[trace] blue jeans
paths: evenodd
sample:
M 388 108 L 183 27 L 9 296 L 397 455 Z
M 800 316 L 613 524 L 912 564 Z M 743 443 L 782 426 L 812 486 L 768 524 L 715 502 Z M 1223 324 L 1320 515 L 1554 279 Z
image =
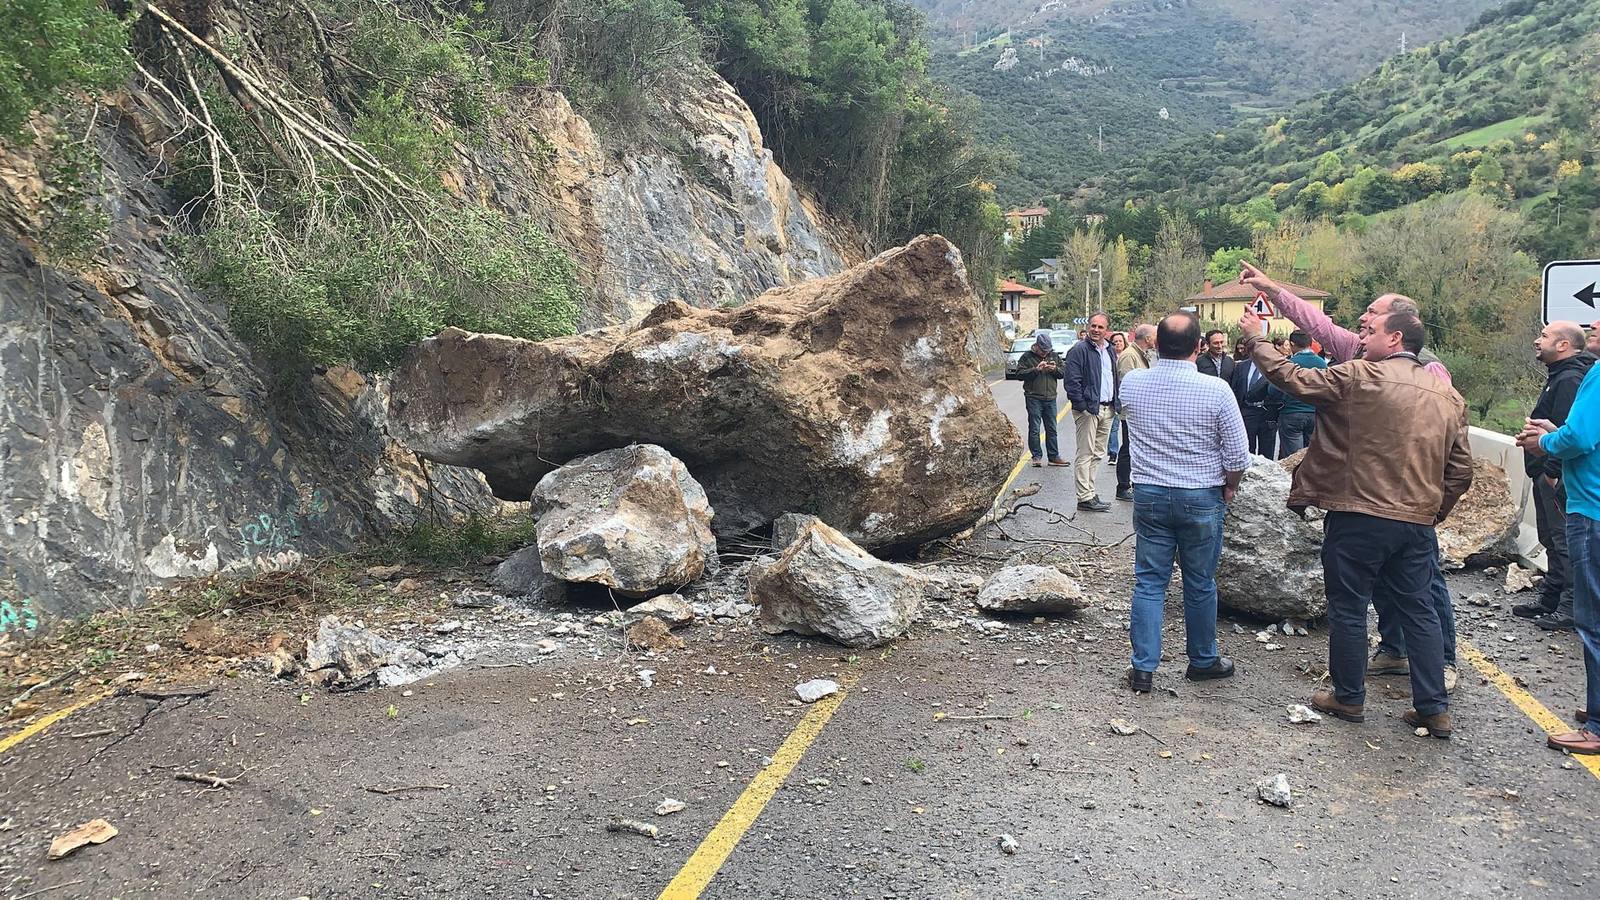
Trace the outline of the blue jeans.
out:
M 1456 665 L 1456 626 L 1452 599 L 1444 577 L 1442 561 L 1438 555 L 1436 533 L 1434 539 L 1435 555 L 1429 587 L 1430 599 L 1438 617 L 1443 641 L 1444 660 L 1446 665 Z M 1407 644 L 1400 619 L 1393 614 L 1394 603 L 1389 593 L 1380 586 L 1375 587 L 1372 604 L 1378 613 L 1379 651 L 1403 658 L 1408 656 Z
M 1130 629 L 1133 669 L 1154 673 L 1161 659 L 1161 636 L 1165 600 L 1175 558 L 1181 563 L 1187 652 L 1190 664 L 1202 668 L 1216 664 L 1219 656 L 1216 636 L 1217 596 L 1215 574 L 1221 555 L 1223 521 L 1227 510 L 1220 487 L 1200 489 L 1170 488 L 1135 484 L 1133 488 L 1136 543 L 1135 576 Z
M 1116 457 L 1120 451 L 1121 431 L 1121 416 L 1113 416 L 1107 450 L 1108 457 Z
M 1315 428 L 1315 411 L 1310 412 L 1287 412 L 1280 415 L 1278 422 L 1278 458 L 1285 458 L 1303 449 L 1308 445 Z
M 1045 449 L 1050 459 L 1059 459 L 1057 421 L 1057 402 L 1055 397 L 1045 398 L 1025 395 L 1025 403 L 1028 416 L 1028 445 L 1032 458 L 1036 460 L 1041 459 L 1040 430 L 1042 424 L 1045 440 Z
M 1600 733 L 1600 685 L 1600 568 L 1600 522 L 1577 513 L 1568 512 L 1565 525 L 1568 545 L 1570 574 L 1573 590 L 1573 616 L 1576 630 L 1582 643 L 1586 680 L 1586 710 L 1590 721 L 1583 727 L 1592 733 Z

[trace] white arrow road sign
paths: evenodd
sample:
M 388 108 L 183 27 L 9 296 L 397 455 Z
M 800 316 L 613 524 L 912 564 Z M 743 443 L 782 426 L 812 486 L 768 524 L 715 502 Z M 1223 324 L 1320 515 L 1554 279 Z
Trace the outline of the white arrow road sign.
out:
M 1569 260 L 1551 262 L 1544 268 L 1542 309 L 1544 324 L 1564 320 L 1586 325 L 1600 319 L 1600 260 Z

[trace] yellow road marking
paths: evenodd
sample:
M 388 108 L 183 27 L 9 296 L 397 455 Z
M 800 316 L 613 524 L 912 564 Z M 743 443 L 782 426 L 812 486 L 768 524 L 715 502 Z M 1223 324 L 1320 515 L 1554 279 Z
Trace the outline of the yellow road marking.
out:
M 1031 451 L 1025 450 L 1013 468 L 997 494 L 995 499 L 991 505 L 991 513 L 998 507 L 1007 492 L 1029 462 L 1031 458 Z M 1070 406 L 1058 412 L 1056 420 L 1058 424 L 1070 410 Z
M 772 764 L 762 769 L 707 836 L 660 895 L 660 900 L 696 900 L 705 888 L 819 735 L 843 701 L 852 682 L 842 682 L 839 692 L 816 702 L 774 754 Z
M 1458 653 L 1463 656 L 1487 679 L 1520 710 L 1546 732 L 1553 735 L 1575 731 L 1577 727 L 1569 725 L 1516 683 L 1514 679 L 1498 667 L 1469 642 L 1458 638 Z M 1582 765 L 1595 777 L 1600 778 L 1600 756 L 1572 754 L 1572 758 Z
M 100 701 L 111 695 L 111 691 L 105 691 L 85 699 L 75 704 L 48 714 L 32 724 L 15 733 L 0 740 L 0 754 L 8 751 L 44 731 L 75 713 Z

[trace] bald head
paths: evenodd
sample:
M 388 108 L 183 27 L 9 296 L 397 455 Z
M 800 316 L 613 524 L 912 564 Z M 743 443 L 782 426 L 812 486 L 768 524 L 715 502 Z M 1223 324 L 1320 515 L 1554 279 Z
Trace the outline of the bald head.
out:
M 1567 359 L 1583 351 L 1585 347 L 1585 336 L 1582 328 L 1577 323 L 1568 321 L 1557 321 L 1545 326 L 1533 343 L 1538 361 L 1548 365 Z
M 1145 350 L 1154 349 L 1157 328 L 1150 324 L 1137 324 L 1133 330 L 1133 341 Z

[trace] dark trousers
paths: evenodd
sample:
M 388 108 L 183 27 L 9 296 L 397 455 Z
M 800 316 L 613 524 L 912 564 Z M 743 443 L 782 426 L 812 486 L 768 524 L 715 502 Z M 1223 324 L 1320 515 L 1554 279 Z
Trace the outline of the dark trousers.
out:
M 1559 483 L 1552 488 L 1541 475 L 1533 478 L 1538 540 L 1546 549 L 1546 573 L 1541 586 L 1540 603 L 1548 610 L 1562 616 L 1573 616 L 1574 594 L 1565 525 L 1565 489 Z
M 1265 408 L 1247 406 L 1242 409 L 1242 414 L 1250 452 L 1271 459 L 1275 459 L 1278 423 L 1275 417 L 1276 409 L 1272 411 L 1273 418 L 1269 418 L 1269 413 Z
M 1336 698 L 1346 704 L 1364 704 L 1367 658 L 1367 608 L 1376 591 L 1383 591 L 1392 601 L 1391 613 L 1401 625 L 1409 652 L 1413 705 L 1420 714 L 1431 715 L 1449 709 L 1444 682 L 1444 650 L 1439 618 L 1429 587 L 1437 564 L 1437 545 L 1433 527 L 1349 512 L 1330 512 L 1326 517 L 1322 554 L 1328 602 L 1329 669 Z
M 1033 460 L 1039 460 L 1046 453 L 1051 460 L 1059 458 L 1056 399 L 1037 397 L 1025 394 L 1025 404 L 1028 416 L 1028 446 Z M 1044 437 L 1044 448 L 1040 446 L 1041 429 Z
M 1116 461 L 1117 491 L 1131 490 L 1131 453 L 1130 446 L 1132 438 L 1128 423 L 1124 417 L 1122 424 L 1121 442 Z
M 1445 664 L 1456 665 L 1456 625 L 1452 598 L 1445 579 L 1442 562 L 1436 555 L 1429 586 L 1430 597 L 1439 621 Z M 1409 652 L 1402 619 L 1393 613 L 1394 604 L 1388 593 L 1380 587 L 1374 590 L 1373 605 L 1377 613 L 1380 638 L 1378 650 L 1397 657 L 1407 657 Z

